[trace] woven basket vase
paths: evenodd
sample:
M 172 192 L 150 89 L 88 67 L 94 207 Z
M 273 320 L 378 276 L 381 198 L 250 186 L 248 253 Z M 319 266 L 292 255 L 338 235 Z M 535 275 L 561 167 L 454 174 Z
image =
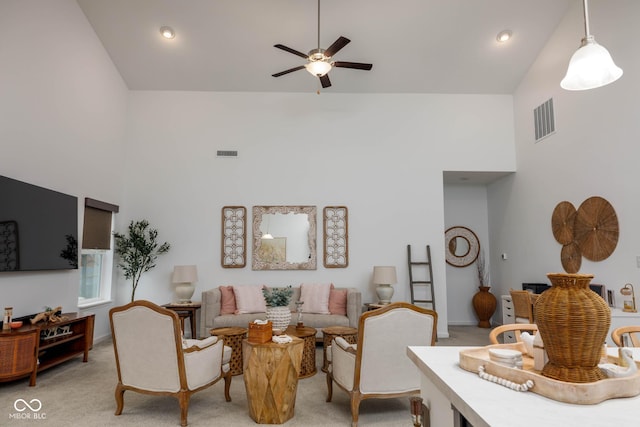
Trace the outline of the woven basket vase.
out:
M 594 275 L 584 274 L 551 273 L 547 275 L 553 286 L 539 296 L 535 305 L 535 319 L 549 360 L 542 370 L 542 375 L 562 381 L 581 383 L 593 382 L 606 378 L 598 366 L 611 321 L 610 309 L 605 301 L 588 287 Z

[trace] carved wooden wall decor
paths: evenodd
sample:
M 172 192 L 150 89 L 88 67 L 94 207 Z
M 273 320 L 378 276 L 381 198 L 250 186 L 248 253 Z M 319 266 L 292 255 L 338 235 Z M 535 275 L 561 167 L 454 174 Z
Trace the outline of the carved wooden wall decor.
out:
M 317 211 L 316 206 L 253 206 L 253 225 L 252 229 L 253 239 L 252 270 L 315 270 L 317 263 L 316 247 L 317 231 L 316 221 Z M 284 252 L 284 261 L 280 260 L 280 255 L 274 259 L 273 250 L 282 250 L 284 246 L 274 247 L 272 241 L 277 238 L 285 239 Z
M 223 268 L 244 268 L 246 264 L 246 208 L 242 206 L 226 206 L 222 208 L 222 242 L 221 263 Z
M 609 202 L 602 197 L 594 196 L 585 200 L 576 211 L 570 202 L 564 201 L 559 203 L 554 209 L 552 216 L 552 231 L 556 241 L 563 245 L 561 252 L 561 264 L 567 273 L 576 273 L 580 270 L 582 256 L 591 261 L 601 261 L 609 257 L 616 248 L 619 236 L 619 224 L 615 210 Z
M 346 268 L 348 265 L 348 211 L 346 206 L 328 206 L 323 209 L 324 233 L 324 254 L 323 263 L 326 268 Z

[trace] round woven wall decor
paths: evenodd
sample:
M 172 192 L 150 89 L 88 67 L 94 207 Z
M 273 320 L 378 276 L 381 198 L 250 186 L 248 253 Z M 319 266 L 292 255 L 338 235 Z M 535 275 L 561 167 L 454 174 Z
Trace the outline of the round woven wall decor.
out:
M 561 252 L 561 262 L 564 269 L 567 273 L 573 274 L 578 272 L 581 266 L 582 255 L 578 246 L 576 242 L 572 242 L 563 246 Z
M 480 243 L 475 233 L 469 228 L 462 226 L 455 226 L 445 230 L 445 258 L 447 263 L 455 267 L 465 267 L 475 262 L 479 254 L 480 248 Z M 461 252 L 457 254 L 458 245 L 457 240 L 460 239 L 464 242 L 465 246 Z
M 572 203 L 566 201 L 562 201 L 555 208 L 552 215 L 551 222 L 553 235 L 557 242 L 563 245 L 566 245 L 570 243 L 574 240 L 574 221 L 576 214 L 576 210 Z
M 617 216 L 614 209 L 609 202 L 599 196 L 594 196 L 584 201 L 577 210 L 574 225 L 574 237 L 580 249 L 581 255 L 592 261 L 600 261 L 609 257 L 614 251 L 618 241 L 619 233 L 619 226 Z

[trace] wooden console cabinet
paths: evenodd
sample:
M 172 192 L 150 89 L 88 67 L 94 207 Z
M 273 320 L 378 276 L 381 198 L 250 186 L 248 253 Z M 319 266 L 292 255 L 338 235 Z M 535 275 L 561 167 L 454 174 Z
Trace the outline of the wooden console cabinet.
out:
M 62 321 L 53 323 L 41 322 L 34 325 L 26 324 L 15 330 L 0 333 L 0 382 L 13 380 L 30 375 L 30 386 L 34 386 L 36 382 L 36 373 L 69 360 L 82 354 L 84 363 L 88 361 L 88 353 L 92 346 L 95 315 L 91 314 L 64 313 Z M 45 337 L 48 331 L 53 330 L 66 331 L 56 336 Z

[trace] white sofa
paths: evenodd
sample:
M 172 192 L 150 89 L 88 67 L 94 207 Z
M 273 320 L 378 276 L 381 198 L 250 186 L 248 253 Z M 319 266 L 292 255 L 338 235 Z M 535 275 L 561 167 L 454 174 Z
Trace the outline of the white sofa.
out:
M 233 314 L 221 315 L 221 293 L 219 287 L 202 292 L 200 331 L 200 337 L 206 337 L 210 335 L 210 330 L 214 328 L 227 327 L 242 327 L 247 328 L 249 323 L 257 319 L 266 319 L 266 313 Z M 347 296 L 346 315 L 303 313 L 302 320 L 305 326 L 313 327 L 317 329 L 316 340 L 322 340 L 322 333 L 320 329 L 331 326 L 346 326 L 357 328 L 359 319 L 362 312 L 362 301 L 361 292 L 354 288 L 335 288 L 339 289 L 347 289 Z M 300 299 L 301 287 L 293 287 L 293 293 L 289 307 L 292 313 L 291 325 L 297 324 L 296 302 Z

